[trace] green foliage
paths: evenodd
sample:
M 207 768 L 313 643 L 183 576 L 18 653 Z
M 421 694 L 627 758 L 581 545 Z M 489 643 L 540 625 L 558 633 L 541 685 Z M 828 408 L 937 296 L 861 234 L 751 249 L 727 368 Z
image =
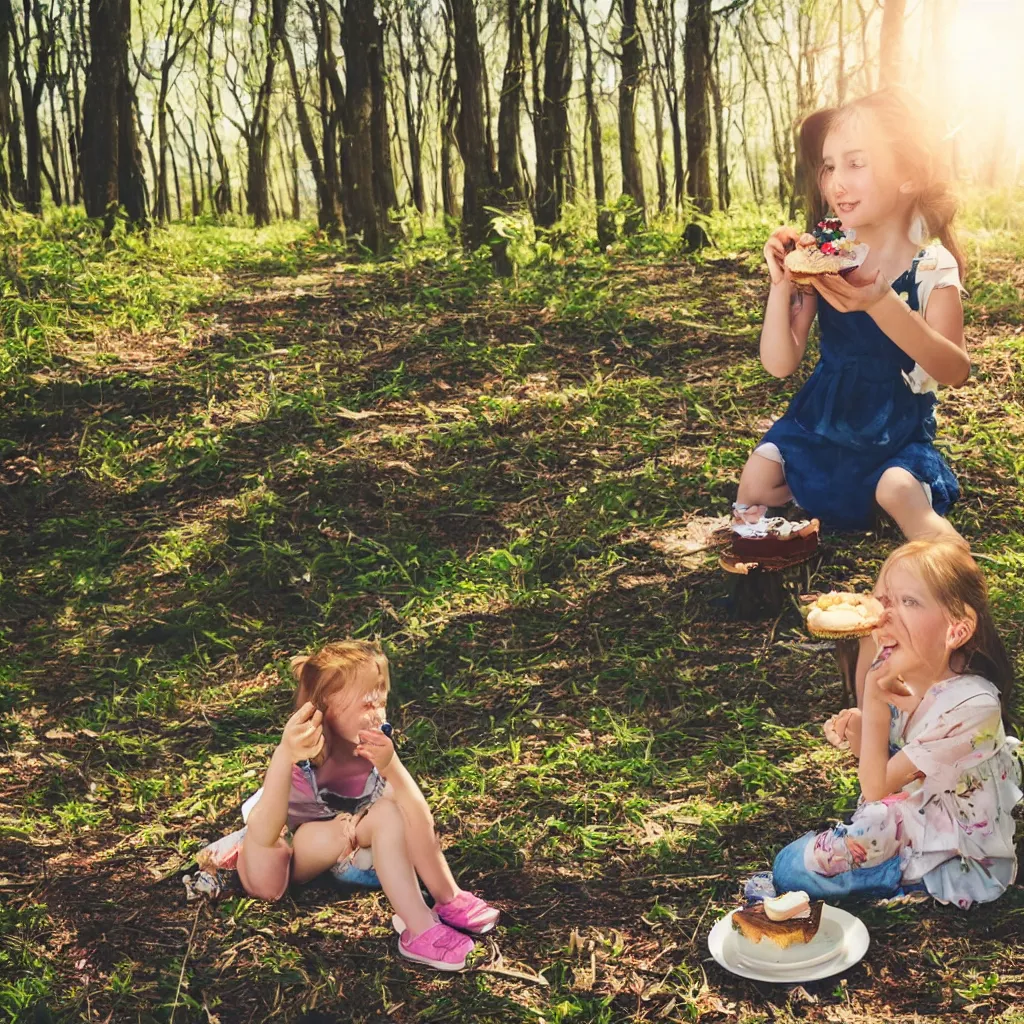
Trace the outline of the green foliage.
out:
M 853 764 L 824 743 L 818 726 L 840 699 L 829 650 L 808 651 L 795 610 L 770 623 L 725 622 L 726 582 L 708 551 L 689 552 L 680 536 L 694 517 L 724 514 L 748 450 L 800 381 L 775 381 L 758 368 L 755 337 L 765 290 L 759 249 L 778 218 L 747 207 L 706 221 L 717 248 L 685 258 L 678 226 L 656 220 L 647 233 L 597 252 L 591 211 L 579 206 L 542 239 L 520 218 L 502 224 L 519 271 L 497 281 L 485 253 L 468 255 L 437 231 L 379 261 L 361 261 L 302 227 L 254 232 L 206 225 L 103 240 L 76 214 L 7 219 L 0 460 L 5 506 L 0 572 L 0 734 L 15 767 L 0 833 L 39 884 L 37 843 L 47 856 L 47 906 L 16 886 L 4 915 L 0 1004 L 15 1020 L 44 999 L 57 1015 L 134 1020 L 285 1019 L 352 1006 L 425 1020 L 633 1022 L 730 1016 L 760 1020 L 756 992 L 709 969 L 702 947 L 710 923 L 733 905 L 737 880 L 766 866 L 779 843 L 848 809 L 857 795 Z M 298 888 L 278 906 L 235 896 L 199 913 L 184 902 L 178 878 L 202 843 L 236 827 L 238 803 L 257 787 L 293 696 L 287 656 L 342 635 L 381 636 L 392 659 L 392 719 L 402 732 L 402 755 L 424 788 L 458 875 L 508 908 L 500 940 L 506 968 L 542 973 L 548 986 L 490 974 L 426 981 L 388 951 L 388 909 L 377 895 L 341 899 L 325 886 Z M 963 391 L 944 394 L 942 437 L 970 496 L 953 518 L 983 557 L 1003 626 L 1023 615 L 1018 307 L 999 289 L 1016 250 L 972 233 L 978 259 L 967 312 L 987 325 L 972 332 L 978 375 Z M 928 940 L 949 965 L 929 997 L 959 1007 L 967 997 L 1006 1007 L 1020 897 L 1009 894 L 975 931 L 967 918 L 936 916 Z M 903 907 L 872 917 L 874 968 L 935 970 L 919 949 L 920 909 Z M 811 588 L 866 583 L 895 538 L 838 536 Z M 895 1018 L 918 1012 L 917 996 L 851 971 L 849 989 L 815 989 L 824 1016 L 856 997 Z

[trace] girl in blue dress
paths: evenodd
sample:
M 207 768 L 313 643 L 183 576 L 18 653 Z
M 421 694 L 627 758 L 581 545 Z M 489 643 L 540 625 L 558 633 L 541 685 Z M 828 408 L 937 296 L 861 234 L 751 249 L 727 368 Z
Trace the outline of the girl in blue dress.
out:
M 846 275 L 815 275 L 812 290 L 801 291 L 782 262 L 801 234 L 790 226 L 778 229 L 763 249 L 772 281 L 759 347 L 764 369 L 780 379 L 794 373 L 803 358 L 812 321 L 817 313 L 820 326 L 820 358 L 811 376 L 748 459 L 740 480 L 735 517 L 754 523 L 769 507 L 793 500 L 828 527 L 870 529 L 879 506 L 893 518 L 908 539 L 963 539 L 942 516 L 960 494 L 956 478 L 934 446 L 936 386 L 961 386 L 969 376 L 970 364 L 964 341 L 960 282 L 965 266 L 951 227 L 957 205 L 936 164 L 921 121 L 902 92 L 887 89 L 807 118 L 801 128 L 801 146 L 812 182 L 816 173 L 821 201 L 841 219 L 843 230 L 870 247 L 863 265 Z

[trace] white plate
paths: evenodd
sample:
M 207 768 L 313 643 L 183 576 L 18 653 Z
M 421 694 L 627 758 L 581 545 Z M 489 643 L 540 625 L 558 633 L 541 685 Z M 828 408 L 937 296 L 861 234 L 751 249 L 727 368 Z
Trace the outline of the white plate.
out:
M 860 919 L 844 910 L 825 904 L 822 910 L 821 926 L 813 940 L 805 944 L 796 944 L 784 949 L 765 939 L 755 944 L 741 935 L 732 925 L 733 910 L 716 923 L 708 937 L 709 950 L 716 961 L 732 973 L 753 980 L 791 984 L 821 979 L 844 971 L 859 961 L 867 951 L 870 939 L 866 927 Z

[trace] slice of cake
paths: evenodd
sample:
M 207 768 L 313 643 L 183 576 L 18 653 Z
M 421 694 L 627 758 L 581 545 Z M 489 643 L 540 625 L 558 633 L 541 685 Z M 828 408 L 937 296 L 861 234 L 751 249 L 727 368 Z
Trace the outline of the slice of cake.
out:
M 758 944 L 766 938 L 783 949 L 795 944 L 810 942 L 819 931 L 824 903 L 820 901 L 810 902 L 806 892 L 799 891 L 785 894 L 779 897 L 748 905 L 734 912 L 732 919 L 733 927 L 749 940 Z

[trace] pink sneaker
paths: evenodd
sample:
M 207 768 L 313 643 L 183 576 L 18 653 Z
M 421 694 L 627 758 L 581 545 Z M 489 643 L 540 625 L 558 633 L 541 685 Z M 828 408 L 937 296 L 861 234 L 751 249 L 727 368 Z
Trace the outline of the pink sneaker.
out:
M 399 950 L 401 955 L 409 960 L 425 964 L 439 970 L 448 971 L 460 971 L 466 967 L 466 957 L 476 948 L 473 940 L 443 923 L 439 923 L 409 942 L 406 938 L 409 934 L 408 928 L 399 939 Z
M 486 934 L 494 928 L 500 916 L 500 911 L 468 891 L 460 891 L 456 897 L 447 903 L 436 903 L 434 909 L 444 923 L 454 928 L 477 935 Z

